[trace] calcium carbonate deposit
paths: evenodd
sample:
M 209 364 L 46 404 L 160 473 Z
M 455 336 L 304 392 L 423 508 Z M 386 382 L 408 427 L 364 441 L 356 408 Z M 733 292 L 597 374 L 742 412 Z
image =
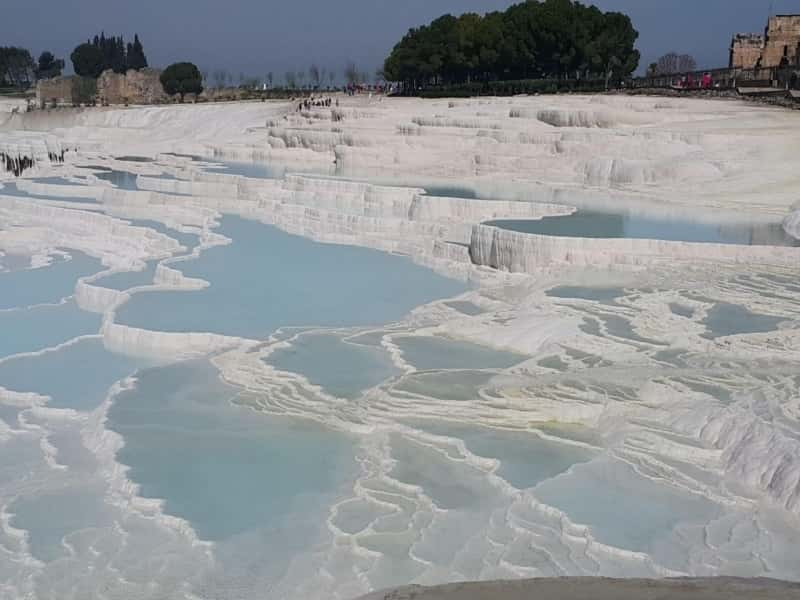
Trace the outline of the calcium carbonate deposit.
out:
M 0 152 L 33 164 L 19 176 L 0 170 L 0 598 L 352 598 L 379 588 L 416 583 L 563 576 L 655 577 L 725 575 L 800 580 L 800 172 L 797 167 L 798 114 L 734 102 L 611 96 L 441 100 L 341 98 L 339 106 L 301 111 L 285 102 L 19 112 L 0 104 Z

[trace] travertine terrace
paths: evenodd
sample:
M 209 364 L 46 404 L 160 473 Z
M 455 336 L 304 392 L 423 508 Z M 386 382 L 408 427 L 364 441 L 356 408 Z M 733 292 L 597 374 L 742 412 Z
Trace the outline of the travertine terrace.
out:
M 102 320 L 95 337 L 114 352 L 156 360 L 209 359 L 227 384 L 242 390 L 236 401 L 264 414 L 314 421 L 355 439 L 358 472 L 324 511 L 316 544 L 298 551 L 284 572 L 263 574 L 254 567 L 228 573 L 228 560 L 262 552 L 252 539 L 220 552 L 163 502 L 145 497 L 118 456 L 125 440 L 105 425 L 114 397 L 136 386 L 130 379 L 118 383 L 103 403 L 90 413 L 50 408 L 42 395 L 0 389 L 0 405 L 21 409 L 19 426 L 0 420 L 0 446 L 28 436 L 42 452 L 26 455 L 38 477 L 68 478 L 54 445 L 68 438 L 88 452 L 71 479 L 84 478 L 110 516 L 110 524 L 87 525 L 83 537 L 70 538 L 70 556 L 48 564 L 32 556 L 27 535 L 11 516 L 23 483 L 0 487 L 0 597 L 88 595 L 87 582 L 67 574 L 90 568 L 109 597 L 202 597 L 204 592 L 275 598 L 350 598 L 392 585 L 568 575 L 643 577 L 732 575 L 800 579 L 800 250 L 798 246 L 662 240 L 656 229 L 634 237 L 579 237 L 527 234 L 500 228 L 496 220 L 536 220 L 593 210 L 714 229 L 774 227 L 790 239 L 800 237 L 800 114 L 735 102 L 605 96 L 546 96 L 429 101 L 368 97 L 340 98 L 338 106 L 299 111 L 287 102 L 0 113 L 0 152 L 36 157 L 36 166 L 18 179 L 0 171 L 0 202 L 0 258 L 23 254 L 42 267 L 69 251 L 100 260 L 103 271 L 80 278 L 68 300 Z M 183 273 L 185 263 L 232 241 L 218 231 L 221 219 L 232 214 L 320 242 L 372 248 L 400 255 L 470 285 L 463 295 L 418 307 L 402 321 L 367 330 L 281 331 L 256 339 L 207 331 L 158 331 L 126 324 L 118 315 L 139 296 L 169 291 L 199 293 L 215 283 Z M 302 374 L 271 366 L 271 357 L 320 334 L 387 353 L 395 374 L 346 402 Z M 423 368 L 412 359 L 408 339 L 467 343 L 521 358 L 508 367 Z M 232 161 L 282 166 L 273 178 L 229 174 L 214 165 Z M 104 287 L 104 276 L 152 268 L 152 281 L 129 289 Z M 573 457 L 563 471 L 529 478 L 536 453 Z M 124 571 L 134 555 L 168 562 L 169 577 Z M 102 176 L 117 171 L 131 173 L 136 185 L 124 190 Z M 540 443 L 514 472 L 514 449 Z M 197 246 L 185 249 L 168 232 L 197 235 Z M 472 428 L 491 430 L 478 450 Z M 48 154 L 63 151 L 65 164 L 49 165 Z M 114 555 L 94 549 L 121 547 Z

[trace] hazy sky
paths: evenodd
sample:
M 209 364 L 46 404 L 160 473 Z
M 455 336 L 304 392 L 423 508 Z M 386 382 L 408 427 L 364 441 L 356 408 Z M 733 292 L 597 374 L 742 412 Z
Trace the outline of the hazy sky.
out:
M 189 60 L 210 71 L 219 68 L 261 77 L 271 70 L 279 79 L 287 69 L 306 69 L 312 62 L 341 72 L 349 58 L 370 74 L 380 65 L 390 48 L 412 26 L 422 24 L 441 14 L 503 9 L 514 2 L 510 0 L 91 0 L 4 0 L 0 20 L 0 45 L 23 45 L 36 55 L 48 48 L 67 60 L 73 47 L 101 30 L 130 38 L 138 31 L 152 66 L 162 66 L 177 60 Z M 670 50 L 693 53 L 701 67 L 727 66 L 729 41 L 733 32 L 763 30 L 771 5 L 774 13 L 800 13 L 800 0 L 594 0 L 601 9 L 627 12 L 640 32 L 639 47 L 643 55 L 642 66 Z

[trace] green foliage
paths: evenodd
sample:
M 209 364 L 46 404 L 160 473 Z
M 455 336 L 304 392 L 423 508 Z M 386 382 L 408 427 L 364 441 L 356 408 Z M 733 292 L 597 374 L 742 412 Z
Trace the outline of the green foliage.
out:
M 533 78 L 566 79 L 602 78 L 606 83 L 629 76 L 638 66 L 640 55 L 634 46 L 638 36 L 628 16 L 617 12 L 604 13 L 594 6 L 587 6 L 573 0 L 529 0 L 512 6 L 504 12 L 495 12 L 482 16 L 472 13 L 459 16 L 445 15 L 424 26 L 410 30 L 394 48 L 385 62 L 384 69 L 387 79 L 402 82 L 412 89 L 437 85 L 454 85 L 478 81 L 517 80 Z
M 96 46 L 87 42 L 76 47 L 70 57 L 73 64 L 73 68 L 76 74 L 82 77 L 87 77 L 96 78 L 104 71 L 104 58 L 100 49 Z
M 28 88 L 33 83 L 35 74 L 35 64 L 29 50 L 18 47 L 0 47 L 0 86 L 5 86 L 21 88 Z
M 110 69 L 117 73 L 124 73 L 131 68 L 137 70 L 147 67 L 147 60 L 141 42 L 136 34 L 133 43 L 125 44 L 123 37 L 106 37 L 103 31 L 99 36 L 96 35 L 93 39 L 77 47 L 71 56 L 76 73 L 83 76 L 98 77 L 102 72 Z M 79 71 L 76 65 L 76 52 L 83 71 Z M 89 50 L 90 46 L 94 50 Z
M 200 94 L 203 90 L 202 81 L 202 76 L 197 66 L 192 63 L 187 62 L 173 63 L 162 72 L 160 79 L 166 93 L 170 95 L 179 95 L 182 103 L 186 93 Z
M 127 68 L 130 69 L 140 70 L 147 67 L 148 63 L 141 43 L 138 37 L 138 34 L 135 35 L 133 43 L 129 43 L 127 47 Z
M 36 74 L 37 79 L 49 79 L 60 76 L 65 65 L 64 60 L 62 59 L 56 59 L 54 55 L 49 51 L 45 51 L 39 56 Z
M 606 90 L 606 79 L 514 79 L 510 80 L 479 81 L 443 86 L 430 86 L 420 92 L 420 96 L 427 98 L 465 97 L 486 96 L 510 96 L 520 94 L 594 93 Z

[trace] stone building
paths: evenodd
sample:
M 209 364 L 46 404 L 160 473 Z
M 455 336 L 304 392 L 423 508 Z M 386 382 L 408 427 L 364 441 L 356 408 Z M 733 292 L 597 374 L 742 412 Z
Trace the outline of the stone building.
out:
M 145 68 L 140 70 L 130 70 L 124 74 L 119 74 L 109 70 L 103 72 L 97 81 L 97 100 L 103 104 L 153 104 L 164 102 L 167 98 L 160 81 L 161 70 Z
M 154 104 L 164 102 L 168 100 L 160 81 L 161 71 L 156 69 L 143 69 L 138 71 L 131 70 L 124 74 L 117 74 L 110 70 L 103 72 L 97 80 L 75 76 L 67 76 L 41 80 L 37 83 L 36 94 L 38 106 L 57 106 L 84 104 L 94 101 L 103 104 Z
M 74 76 L 63 76 L 50 79 L 38 80 L 36 90 L 36 98 L 38 106 L 51 105 L 72 105 L 78 103 L 78 92 L 79 78 Z
M 736 34 L 732 41 L 730 51 L 730 68 L 740 68 L 749 69 L 762 67 L 767 68 L 786 66 L 800 66 L 800 15 L 778 15 L 769 18 L 764 34 Z

